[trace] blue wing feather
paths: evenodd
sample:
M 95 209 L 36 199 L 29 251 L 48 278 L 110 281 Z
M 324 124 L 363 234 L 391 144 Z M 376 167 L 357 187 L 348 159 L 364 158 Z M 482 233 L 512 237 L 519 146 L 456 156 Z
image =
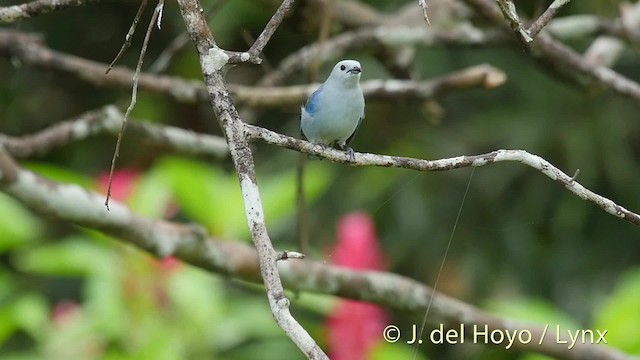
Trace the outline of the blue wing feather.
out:
M 312 116 L 315 115 L 316 110 L 318 103 L 318 96 L 321 92 L 322 90 L 322 86 L 315 91 L 310 95 L 305 106 L 305 109 L 308 114 Z

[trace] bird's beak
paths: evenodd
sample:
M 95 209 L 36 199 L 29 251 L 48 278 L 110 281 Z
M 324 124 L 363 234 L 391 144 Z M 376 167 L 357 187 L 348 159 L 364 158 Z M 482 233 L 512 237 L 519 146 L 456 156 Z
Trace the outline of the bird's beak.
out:
M 351 68 L 348 72 L 354 74 L 358 74 L 362 72 L 360 71 L 362 71 L 360 67 L 355 67 Z

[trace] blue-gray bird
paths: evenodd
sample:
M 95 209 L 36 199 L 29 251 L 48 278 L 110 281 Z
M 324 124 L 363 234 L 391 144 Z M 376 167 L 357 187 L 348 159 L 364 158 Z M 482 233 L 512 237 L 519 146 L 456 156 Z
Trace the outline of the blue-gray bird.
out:
M 364 97 L 359 82 L 362 70 L 360 63 L 354 60 L 342 60 L 336 64 L 328 78 L 309 98 L 305 106 L 301 108 L 301 129 L 303 136 L 311 142 L 339 148 L 346 151 L 350 158 L 353 159 L 353 150 L 348 146 L 353 138 L 364 117 L 365 105 Z

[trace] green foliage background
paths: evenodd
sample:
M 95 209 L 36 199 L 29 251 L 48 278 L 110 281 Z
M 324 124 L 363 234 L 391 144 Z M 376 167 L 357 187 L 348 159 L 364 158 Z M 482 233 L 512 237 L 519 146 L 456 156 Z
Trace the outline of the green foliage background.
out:
M 442 291 L 495 313 L 544 324 L 558 324 L 573 329 L 607 329 L 609 344 L 629 353 L 640 354 L 640 233 L 636 227 L 617 219 L 573 195 L 543 175 L 520 164 L 496 164 L 476 169 L 431 173 L 379 168 L 353 168 L 317 161 L 310 164 L 306 186 L 311 200 L 313 257 L 322 259 L 335 239 L 335 221 L 350 211 L 365 211 L 373 216 L 391 271 L 433 284 L 469 180 L 470 186 L 440 285 Z M 261 289 L 181 264 L 169 270 L 142 252 L 96 233 L 36 216 L 10 197 L 0 194 L 0 359 L 291 359 L 303 357 L 274 323 Z M 497 89 L 464 91 L 437 100 L 445 113 L 435 117 L 422 102 L 367 102 L 367 117 L 353 145 L 359 151 L 433 159 L 503 149 L 523 149 L 541 156 L 569 174 L 580 168 L 580 183 L 634 211 L 640 210 L 639 171 L 640 129 L 637 103 L 597 89 L 576 88 L 550 76 L 518 49 L 419 49 L 414 68 L 425 79 L 479 63 L 488 63 L 506 71 L 509 81 Z M 126 136 L 119 165 L 142 172 L 127 203 L 142 214 L 161 218 L 169 205 L 178 208 L 174 220 L 203 224 L 212 235 L 232 241 L 250 242 L 236 178 L 229 161 L 178 157 Z M 127 104 L 130 90 L 93 87 L 72 76 L 27 66 L 0 57 L 0 132 L 12 135 L 28 134 L 107 103 Z M 14 29 L 44 33 L 49 47 L 101 62 L 109 62 L 119 48 L 138 5 L 132 2 L 108 1 L 93 6 L 71 9 L 18 23 Z M 295 248 L 295 152 L 256 144 L 256 163 L 270 234 L 278 250 Z M 96 177 L 108 170 L 115 139 L 106 136 L 84 140 L 22 163 L 43 176 L 96 189 Z M 241 32 L 257 36 L 277 5 L 276 1 L 226 0 L 212 4 L 211 28 L 220 46 L 234 51 L 247 48 Z M 206 104 L 184 104 L 142 91 L 133 115 L 137 118 L 220 135 L 217 122 Z M 264 53 L 271 65 L 317 37 L 299 6 L 280 28 Z M 334 298 L 302 293 L 292 301 L 295 315 L 324 347 L 324 318 L 331 311 Z M 541 357 L 484 347 L 424 346 L 420 349 L 431 358 L 532 359 Z M 150 64 L 183 27 L 176 3 L 166 3 L 162 30 L 153 33 L 146 62 Z M 297 107 L 261 111 L 257 124 L 294 136 L 298 125 Z M 617 1 L 572 1 L 560 15 L 586 14 L 615 17 Z M 168 72 L 199 80 L 200 71 L 191 45 L 179 52 Z M 392 77 L 366 49 L 346 56 L 362 61 L 363 80 Z M 261 67 L 241 64 L 227 73 L 228 82 L 252 84 L 264 73 Z M 640 78 L 638 52 L 627 51 L 615 69 L 636 81 Z M 372 356 L 376 359 L 410 358 L 408 345 L 381 345 Z M 139 30 L 122 63 L 134 68 L 143 32 Z M 421 314 L 393 313 L 393 323 L 406 327 L 421 321 Z M 54 319 L 54 307 L 62 302 L 76 305 L 62 324 Z M 385 12 L 394 10 L 402 3 L 379 0 L 367 2 Z M 299 74 L 290 83 L 308 82 L 309 74 Z M 589 38 L 570 44 L 584 50 Z M 322 65 L 320 79 L 327 74 L 332 62 Z M 534 1 L 522 1 L 522 9 L 534 9 Z M 149 10 L 140 23 L 147 25 Z

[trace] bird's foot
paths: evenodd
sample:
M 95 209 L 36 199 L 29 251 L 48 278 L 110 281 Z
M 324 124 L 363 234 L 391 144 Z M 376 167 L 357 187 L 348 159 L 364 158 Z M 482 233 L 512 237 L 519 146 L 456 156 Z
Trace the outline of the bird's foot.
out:
M 347 146 L 344 150 L 347 155 L 348 156 L 350 161 L 353 162 L 355 161 L 355 156 L 354 152 L 352 148 Z

